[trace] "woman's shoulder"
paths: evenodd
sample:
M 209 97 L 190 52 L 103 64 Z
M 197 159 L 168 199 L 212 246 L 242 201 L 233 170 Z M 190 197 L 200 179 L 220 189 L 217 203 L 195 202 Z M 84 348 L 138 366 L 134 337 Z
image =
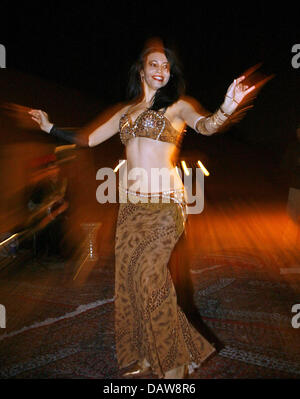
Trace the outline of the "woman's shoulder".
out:
M 196 109 L 200 105 L 198 101 L 192 97 L 188 96 L 181 96 L 176 102 L 172 104 L 170 108 L 172 109 L 172 111 L 180 113 L 184 109 L 192 107 Z
M 169 108 L 170 113 L 171 113 L 178 116 L 179 117 L 184 114 L 185 114 L 186 111 L 196 111 L 196 112 L 202 108 L 200 104 L 197 100 L 192 97 L 188 96 L 182 96 L 173 104 Z
M 183 96 L 176 102 L 178 103 L 174 104 L 176 107 L 176 111 L 180 114 L 182 115 L 187 113 L 196 113 L 200 115 L 206 116 L 210 115 L 210 112 L 197 100 L 193 97 L 189 96 Z
M 194 108 L 196 111 L 200 110 L 203 108 L 199 101 L 194 98 L 195 97 L 189 96 L 181 96 L 177 102 L 177 107 L 181 109 L 183 108 L 190 107 Z
M 109 119 L 111 117 L 120 118 L 127 113 L 131 106 L 131 104 L 127 102 L 119 102 L 119 103 L 112 105 L 108 107 L 103 111 L 102 115 L 106 115 L 108 118 L 106 119 Z

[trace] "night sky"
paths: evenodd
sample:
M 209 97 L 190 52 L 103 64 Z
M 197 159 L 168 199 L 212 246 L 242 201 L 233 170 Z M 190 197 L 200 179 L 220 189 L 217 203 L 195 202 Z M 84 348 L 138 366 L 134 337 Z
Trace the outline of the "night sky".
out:
M 75 3 L 58 2 L 20 3 L 16 6 L 4 1 L 1 6 L 1 30 L 0 43 L 5 45 L 7 53 L 7 68 L 14 69 L 78 90 L 100 100 L 104 104 L 108 105 L 124 100 L 129 67 L 136 58 L 148 37 L 159 36 L 168 47 L 175 49 L 183 65 L 187 86 L 187 94 L 192 95 L 212 112 L 219 106 L 231 81 L 248 68 L 262 61 L 261 71 L 265 74 L 276 74 L 274 78 L 264 87 L 256 100 L 255 108 L 240 125 L 243 138 L 268 145 L 270 141 L 279 144 L 283 137 L 291 136 L 299 120 L 299 80 L 300 69 L 293 68 L 291 62 L 293 55 L 291 51 L 293 45 L 300 42 L 298 11 L 293 3 L 283 2 L 279 4 L 251 3 L 184 1 L 127 1 L 117 2 L 113 0 Z

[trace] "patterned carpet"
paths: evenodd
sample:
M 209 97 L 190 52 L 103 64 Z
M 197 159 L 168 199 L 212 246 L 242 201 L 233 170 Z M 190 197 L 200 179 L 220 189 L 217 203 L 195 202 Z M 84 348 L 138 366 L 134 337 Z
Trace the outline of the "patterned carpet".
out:
M 83 280 L 73 281 L 74 271 L 71 264 L 42 265 L 26 264 L 19 273 L 3 275 L 0 280 L 0 302 L 6 306 L 7 322 L 6 329 L 0 329 L 0 378 L 6 379 L 122 379 L 118 369 L 115 354 L 113 319 L 114 258 L 109 255 L 100 258 L 98 262 L 90 267 L 88 276 Z M 292 306 L 300 301 L 300 274 L 289 275 L 280 273 L 280 266 L 273 263 L 271 268 L 268 260 L 253 256 L 249 252 L 232 251 L 192 256 L 191 274 L 195 290 L 195 300 L 203 319 L 224 344 L 224 348 L 215 356 L 189 377 L 193 379 L 300 379 L 300 331 L 291 326 Z

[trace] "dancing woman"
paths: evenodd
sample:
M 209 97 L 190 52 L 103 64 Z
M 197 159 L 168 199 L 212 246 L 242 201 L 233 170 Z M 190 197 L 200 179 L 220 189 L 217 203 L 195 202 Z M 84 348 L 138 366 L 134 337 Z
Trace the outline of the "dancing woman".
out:
M 167 266 L 173 249 L 184 230 L 186 219 L 186 198 L 183 185 L 173 165 L 173 156 L 177 151 L 186 124 L 200 134 L 211 135 L 219 130 L 228 120 L 242 101 L 254 88 L 243 84 L 245 76 L 239 77 L 231 84 L 219 109 L 213 115 L 202 112 L 183 96 L 184 86 L 180 69 L 172 51 L 157 45 L 145 49 L 131 69 L 129 84 L 131 100 L 118 111 L 107 121 L 99 126 L 88 136 L 61 130 L 50 122 L 46 113 L 39 110 L 30 110 L 31 118 L 38 123 L 41 129 L 49 134 L 79 145 L 93 147 L 105 141 L 119 131 L 121 141 L 126 147 L 128 173 L 120 188 L 120 204 L 117 223 L 115 249 L 115 333 L 118 364 L 121 369 L 133 365 L 132 374 L 139 374 L 149 369 L 160 378 L 182 378 L 214 353 L 215 349 L 191 324 L 177 302 L 176 292 Z M 166 179 L 151 179 L 151 173 L 155 168 L 166 171 L 169 179 L 166 187 Z M 130 173 L 138 170 L 144 173 Z

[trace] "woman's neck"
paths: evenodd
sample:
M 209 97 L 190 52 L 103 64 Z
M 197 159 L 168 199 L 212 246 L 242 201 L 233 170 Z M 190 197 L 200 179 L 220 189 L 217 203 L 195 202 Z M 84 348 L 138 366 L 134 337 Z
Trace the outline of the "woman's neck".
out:
M 143 89 L 144 95 L 142 101 L 150 105 L 151 106 L 153 100 L 156 93 L 156 90 L 151 89 L 150 87 L 145 84 Z

